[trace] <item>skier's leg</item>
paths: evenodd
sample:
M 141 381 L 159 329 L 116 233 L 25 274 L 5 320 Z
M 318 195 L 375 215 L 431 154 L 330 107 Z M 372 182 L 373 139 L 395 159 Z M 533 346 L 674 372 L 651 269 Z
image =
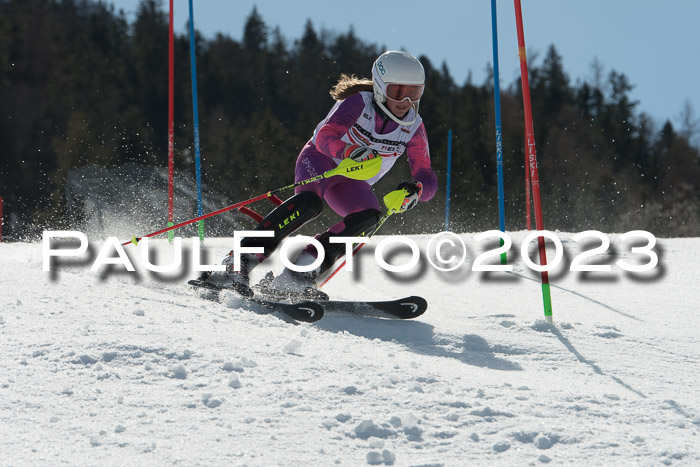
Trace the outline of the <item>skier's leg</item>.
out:
M 330 243 L 330 237 L 349 237 L 360 236 L 371 230 L 378 222 L 381 216 L 378 202 L 370 185 L 363 181 L 344 180 L 327 188 L 325 198 L 328 204 L 336 213 L 343 216 L 343 220 L 334 225 L 325 232 L 315 237 L 323 245 L 325 254 L 323 263 L 312 275 L 316 277 L 324 272 L 334 264 L 345 252 L 345 243 Z M 314 246 L 310 245 L 305 250 L 315 258 L 319 257 Z
M 274 237 L 266 238 L 249 237 L 242 240 L 241 246 L 250 247 L 263 247 L 265 252 L 258 256 L 260 260 L 270 256 L 284 239 L 320 214 L 324 207 L 323 199 L 326 191 L 330 185 L 331 179 L 322 179 L 316 182 L 300 186 L 295 189 L 296 194 L 277 207 L 262 220 L 255 230 L 270 230 L 274 231 Z M 307 144 L 298 157 L 295 166 L 295 182 L 302 181 L 316 176 L 334 168 L 335 164 L 333 160 L 317 151 L 314 146 Z
M 249 275 L 251 271 L 274 251 L 283 239 L 319 215 L 323 208 L 323 201 L 319 196 L 310 191 L 304 191 L 293 196 L 277 207 L 272 211 L 260 222 L 254 231 L 270 231 L 274 232 L 274 237 L 260 237 L 250 236 L 241 240 L 241 247 L 263 247 L 263 253 L 240 253 L 240 269 L 236 271 L 234 267 L 234 253 L 232 249 L 222 262 L 226 267 L 226 271 L 213 273 L 206 272 L 200 276 L 200 280 L 204 280 L 223 288 L 232 288 L 244 295 L 253 295 L 249 288 Z
M 340 222 L 316 238 L 324 248 L 325 256 L 317 276 L 321 274 L 331 267 L 336 261 L 344 255 L 346 251 L 346 247 L 344 243 L 331 243 L 330 239 L 334 237 L 352 237 L 363 236 L 369 231 L 375 227 L 381 216 L 380 210 L 375 209 L 367 209 L 347 215 L 341 222 Z M 311 252 L 312 256 L 316 252 Z M 316 249 L 312 246 L 313 250 Z
M 258 256 L 261 260 L 271 255 L 281 242 L 285 238 L 322 213 L 324 204 L 322 199 L 315 193 L 311 191 L 301 191 L 290 198 L 270 212 L 259 224 L 254 231 L 270 231 L 274 232 L 274 237 L 246 237 L 241 242 L 242 247 L 261 247 L 265 250 Z
M 294 299 L 306 299 L 325 300 L 329 297 L 317 288 L 315 278 L 332 266 L 345 252 L 345 244 L 330 244 L 330 238 L 337 236 L 358 236 L 374 227 L 379 220 L 380 214 L 378 202 L 370 186 L 366 182 L 351 180 L 345 180 L 328 185 L 325 194 L 325 199 L 335 212 L 343 216 L 343 220 L 333 226 L 326 232 L 315 237 L 323 246 L 325 255 L 324 260 L 320 266 L 311 271 L 305 272 L 299 272 L 287 269 L 270 283 L 265 282 L 261 284 L 259 289 L 262 293 L 274 296 L 278 293 L 282 296 L 288 296 Z M 304 248 L 293 264 L 299 266 L 306 266 L 315 262 L 318 256 L 316 248 L 311 244 Z
M 244 295 L 252 295 L 252 291 L 249 287 L 249 275 L 252 269 L 274 252 L 281 242 L 285 238 L 319 215 L 323 209 L 324 204 L 322 198 L 328 180 L 324 179 L 317 182 L 299 187 L 294 195 L 272 211 L 259 223 L 255 230 L 273 231 L 274 237 L 248 237 L 241 240 L 241 247 L 262 247 L 264 252 L 255 254 L 247 253 L 241 254 L 240 270 L 234 271 L 234 251 L 229 252 L 222 262 L 226 267 L 226 271 L 217 273 L 205 272 L 199 278 L 221 287 L 232 288 Z M 299 181 L 312 177 L 311 172 L 317 172 L 322 173 L 336 166 L 331 159 L 316 152 L 313 147 L 307 146 L 299 156 L 295 170 L 295 180 Z
M 264 252 L 257 257 L 261 261 L 270 256 L 284 239 L 315 218 L 322 212 L 324 204 L 323 200 L 324 194 L 329 185 L 329 179 L 322 179 L 318 181 L 297 187 L 294 195 L 272 211 L 259 223 L 255 230 L 270 230 L 274 232 L 274 237 L 249 237 L 241 240 L 241 246 L 248 247 L 264 247 Z M 312 146 L 307 144 L 297 159 L 295 167 L 295 182 L 305 180 L 332 169 L 336 166 L 332 159 L 320 153 Z
M 378 201 L 370 185 L 366 181 L 356 180 L 340 177 L 334 177 L 336 183 L 329 186 L 324 194 L 324 198 L 328 205 L 332 210 L 343 218 L 350 214 L 368 209 L 374 209 L 378 211 L 381 209 Z M 335 229 L 332 226 L 330 230 Z

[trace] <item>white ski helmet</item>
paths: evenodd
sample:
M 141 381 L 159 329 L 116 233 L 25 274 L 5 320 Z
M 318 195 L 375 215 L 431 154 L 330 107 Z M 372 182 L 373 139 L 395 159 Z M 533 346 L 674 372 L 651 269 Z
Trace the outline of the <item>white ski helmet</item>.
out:
M 416 58 L 406 52 L 398 51 L 387 51 L 378 57 L 372 66 L 372 76 L 375 102 L 392 120 L 401 125 L 412 125 L 416 120 L 418 111 L 419 101 L 423 92 L 425 81 L 425 73 L 422 65 Z M 409 99 L 413 105 L 415 113 L 411 121 L 401 120 L 386 108 L 384 104 L 389 99 L 400 101 Z

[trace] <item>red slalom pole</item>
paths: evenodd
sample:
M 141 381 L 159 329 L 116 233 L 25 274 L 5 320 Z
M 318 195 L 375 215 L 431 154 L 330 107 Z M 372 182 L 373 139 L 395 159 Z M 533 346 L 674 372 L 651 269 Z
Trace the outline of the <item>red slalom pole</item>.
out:
M 173 226 L 174 218 L 174 210 L 173 206 L 174 196 L 174 43 L 173 20 L 173 0 L 170 0 L 169 21 L 169 82 L 168 131 L 168 226 Z M 174 236 L 174 232 L 170 231 L 168 235 L 168 240 L 172 243 Z
M 531 184 L 527 150 L 527 129 L 525 132 L 523 151 L 524 151 L 525 175 L 525 192 L 526 214 L 526 228 L 528 231 L 531 230 Z
M 526 131 L 526 145 L 527 163 L 526 170 L 529 171 L 535 215 L 536 229 L 540 231 L 544 230 L 541 205 L 540 189 L 534 133 L 528 74 L 522 16 L 520 0 L 514 0 L 519 51 L 524 108 Z M 547 271 L 542 271 L 541 276 L 545 318 L 551 322 L 552 318 L 552 311 L 550 287 Z M 544 237 L 540 236 L 538 239 L 540 266 L 546 266 L 547 262 Z

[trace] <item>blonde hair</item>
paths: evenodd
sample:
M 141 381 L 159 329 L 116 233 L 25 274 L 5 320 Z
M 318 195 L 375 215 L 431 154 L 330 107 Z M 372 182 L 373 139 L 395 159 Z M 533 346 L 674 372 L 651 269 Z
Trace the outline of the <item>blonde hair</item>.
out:
M 359 78 L 355 75 L 351 75 L 341 74 L 338 83 L 331 89 L 330 94 L 334 100 L 339 101 L 344 100 L 352 95 L 362 91 L 368 91 L 373 92 L 373 84 L 371 80 L 363 78 Z

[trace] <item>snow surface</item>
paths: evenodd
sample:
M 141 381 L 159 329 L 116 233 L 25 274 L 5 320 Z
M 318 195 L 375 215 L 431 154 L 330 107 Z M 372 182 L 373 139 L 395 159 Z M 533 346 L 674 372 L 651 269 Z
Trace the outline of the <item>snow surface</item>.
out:
M 53 272 L 43 272 L 41 243 L 0 243 L 0 465 L 163 465 L 369 465 L 425 466 L 577 464 L 700 465 L 699 325 L 700 238 L 658 240 L 659 265 L 649 273 L 628 274 L 613 266 L 612 273 L 574 273 L 565 271 L 576 252 L 572 234 L 559 233 L 565 248 L 564 267 L 551 274 L 554 326 L 543 320 L 540 277 L 511 252 L 514 274 L 471 272 L 471 260 L 485 248 L 465 233 L 469 262 L 452 273 L 438 273 L 423 259 L 414 272 L 390 274 L 377 267 L 372 254 L 375 240 L 359 254 L 354 272 L 343 271 L 325 287 L 332 297 L 385 299 L 414 294 L 424 295 L 430 305 L 425 315 L 408 322 L 327 314 L 319 323 L 292 325 L 275 316 L 233 308 L 203 300 L 182 284 L 194 274 L 188 263 L 178 275 L 155 274 L 140 269 L 136 246 L 125 247 L 138 272 L 128 273 L 117 267 L 89 270 L 100 245 L 95 243 L 86 257 L 56 260 Z M 617 235 L 610 235 L 612 248 L 598 259 L 608 263 L 635 256 Z M 231 246 L 231 239 L 206 239 L 209 262 L 217 262 Z M 152 241 L 164 263 L 171 254 L 166 240 Z M 390 256 L 393 265 L 408 258 L 403 248 Z M 424 252 L 430 236 L 414 236 Z M 514 232 L 516 246 L 527 232 Z

